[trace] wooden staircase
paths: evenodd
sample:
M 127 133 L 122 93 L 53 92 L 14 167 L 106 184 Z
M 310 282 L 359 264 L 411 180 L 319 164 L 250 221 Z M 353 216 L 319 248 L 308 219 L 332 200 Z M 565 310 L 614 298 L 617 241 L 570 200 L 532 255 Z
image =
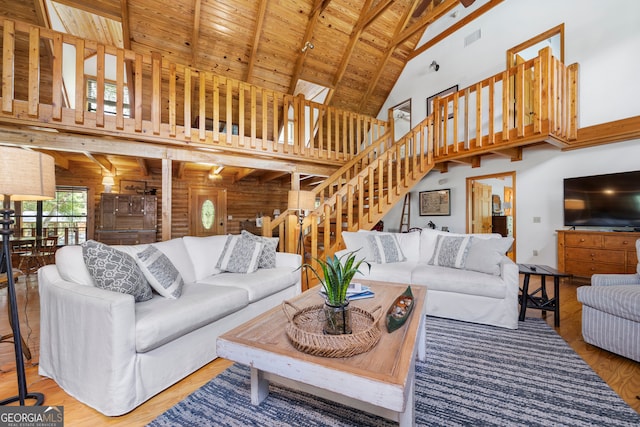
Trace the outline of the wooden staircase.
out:
M 395 143 L 391 132 L 387 133 L 366 148 L 314 190 L 319 206 L 303 219 L 303 224 L 305 262 L 316 267 L 316 259 L 330 256 L 344 247 L 342 236 L 343 231 L 356 231 L 360 229 L 372 229 L 394 205 L 402 199 L 434 166 L 432 118 L 428 117 L 409 133 Z M 288 215 L 282 215 L 272 222 L 267 218 L 263 226 L 267 236 L 274 230 L 279 228 L 280 241 L 280 250 L 295 252 L 298 233 L 298 219 L 294 211 L 288 211 Z

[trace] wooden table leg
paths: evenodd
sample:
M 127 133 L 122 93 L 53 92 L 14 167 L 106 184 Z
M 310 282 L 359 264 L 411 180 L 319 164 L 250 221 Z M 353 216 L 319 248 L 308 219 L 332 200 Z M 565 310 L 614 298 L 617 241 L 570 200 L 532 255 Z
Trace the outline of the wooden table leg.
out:
M 525 273 L 524 276 L 523 286 L 522 293 L 520 300 L 521 305 L 520 310 L 519 320 L 524 322 L 525 318 L 526 310 L 527 306 L 528 290 L 530 277 L 530 273 Z
M 559 287 L 560 277 L 558 276 L 554 276 L 554 323 L 555 327 L 559 327 L 560 323 L 560 313 L 559 308 L 560 304 L 559 297 Z

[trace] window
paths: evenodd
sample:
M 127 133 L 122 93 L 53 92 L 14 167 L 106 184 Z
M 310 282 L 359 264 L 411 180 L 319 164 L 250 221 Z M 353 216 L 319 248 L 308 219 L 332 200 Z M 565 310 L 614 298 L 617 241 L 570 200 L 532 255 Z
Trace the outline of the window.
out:
M 65 187 L 57 186 L 55 199 L 42 201 L 23 201 L 20 208 L 16 207 L 16 223 L 20 230 L 19 234 L 16 229 L 16 235 L 27 237 L 40 235 L 45 236 L 58 236 L 58 245 L 78 244 L 86 241 L 87 237 L 88 205 L 88 190 L 83 187 Z
M 117 88 L 115 83 L 105 82 L 104 95 L 103 97 L 104 101 L 104 109 L 105 113 L 114 115 L 116 114 L 117 100 Z M 88 77 L 87 82 L 87 111 L 95 112 L 97 109 L 97 80 Z M 124 85 L 123 98 L 123 105 L 124 103 L 123 114 L 126 117 L 130 117 L 130 109 L 128 87 Z

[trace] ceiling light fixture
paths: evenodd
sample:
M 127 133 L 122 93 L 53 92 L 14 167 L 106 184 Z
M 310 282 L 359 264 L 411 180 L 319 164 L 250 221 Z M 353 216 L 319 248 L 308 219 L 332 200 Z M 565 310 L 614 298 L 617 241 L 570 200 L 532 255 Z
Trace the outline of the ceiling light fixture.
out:
M 310 41 L 306 41 L 304 45 L 301 49 L 301 52 L 305 53 L 307 49 L 314 49 L 314 45 Z

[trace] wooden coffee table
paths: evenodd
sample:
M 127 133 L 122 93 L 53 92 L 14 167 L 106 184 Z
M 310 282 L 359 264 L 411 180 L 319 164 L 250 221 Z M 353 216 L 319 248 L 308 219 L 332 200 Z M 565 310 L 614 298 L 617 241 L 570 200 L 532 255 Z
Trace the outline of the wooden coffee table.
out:
M 415 306 L 412 315 L 401 328 L 389 334 L 384 323 L 384 314 L 380 321 L 382 335 L 377 345 L 368 352 L 346 358 L 331 358 L 315 356 L 296 350 L 290 342 L 284 330 L 288 320 L 281 307 L 277 307 L 220 336 L 217 341 L 217 355 L 251 367 L 251 401 L 256 406 L 269 395 L 269 381 L 308 393 L 399 422 L 402 427 L 414 425 L 414 405 L 415 359 L 425 360 L 426 346 L 425 327 L 426 287 L 412 285 Z M 380 304 L 384 312 L 405 289 L 406 285 L 361 280 L 375 292 L 374 298 L 351 301 L 353 305 L 371 311 Z M 298 309 L 324 303 L 315 287 L 290 300 Z

